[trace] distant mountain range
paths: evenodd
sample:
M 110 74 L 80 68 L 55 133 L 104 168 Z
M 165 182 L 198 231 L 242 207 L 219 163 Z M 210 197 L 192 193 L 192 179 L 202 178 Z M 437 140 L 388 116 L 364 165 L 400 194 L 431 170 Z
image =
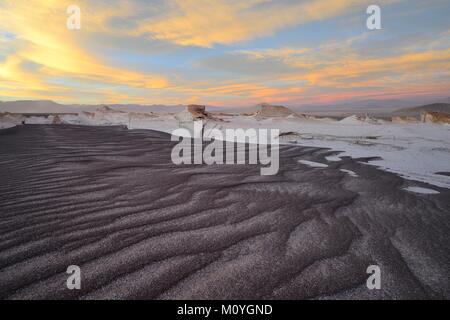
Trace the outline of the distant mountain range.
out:
M 354 111 L 374 111 L 383 112 L 390 111 L 402 108 L 406 108 L 426 105 L 436 103 L 450 103 L 450 96 L 445 98 L 432 99 L 428 98 L 419 98 L 415 101 L 409 100 L 387 99 L 380 100 L 370 99 L 347 102 L 325 105 L 307 105 L 291 108 L 299 112 L 307 112 L 338 111 L 342 112 L 345 111 L 349 112 Z
M 337 115 L 359 114 L 366 113 L 376 115 L 383 115 L 416 116 L 425 111 L 434 111 L 450 113 L 450 98 L 439 99 L 439 103 L 423 104 L 400 100 L 365 100 L 354 102 L 349 102 L 332 105 L 324 105 L 293 107 L 289 108 L 295 112 L 330 116 Z M 20 101 L 0 102 L 0 112 L 25 113 L 77 113 L 81 111 L 94 111 L 106 105 L 114 110 L 133 112 L 163 112 L 176 113 L 185 109 L 186 105 L 150 105 L 128 104 L 108 104 L 90 105 L 74 104 L 68 105 L 60 104 L 50 100 L 24 100 Z M 235 108 L 229 107 L 221 107 L 207 106 L 208 111 L 213 111 L 232 113 L 251 113 L 259 110 L 260 106 L 265 104 L 261 104 L 253 106 Z
M 98 105 L 69 105 L 67 106 L 75 110 L 93 111 L 107 105 L 110 109 L 123 111 L 130 112 L 144 113 L 153 112 L 163 112 L 176 113 L 181 111 L 185 109 L 186 105 L 150 105 L 128 104 L 102 104 Z M 67 107 L 66 105 L 63 107 Z
M 112 109 L 130 112 L 181 112 L 185 107 L 184 105 L 176 105 L 172 106 L 160 105 L 149 105 L 127 104 L 107 104 L 91 105 L 73 104 L 69 105 L 59 104 L 50 100 L 25 100 L 21 101 L 0 102 L 0 112 L 25 113 L 77 113 L 83 111 L 88 111 L 92 112 L 106 105 Z
M 23 113 L 73 113 L 71 112 L 77 113 L 78 111 L 70 107 L 59 104 L 50 100 L 41 100 L 37 101 L 31 100 L 25 100 L 21 101 L 0 102 L 0 112 Z
M 401 100 L 396 100 L 392 99 L 386 100 L 375 100 L 371 99 L 369 100 L 365 100 L 349 102 L 344 102 L 335 104 L 323 105 L 305 105 L 298 107 L 294 107 L 294 109 L 300 112 L 314 111 L 332 111 L 330 110 L 339 111 L 362 110 L 376 109 L 391 110 L 399 108 L 403 108 L 416 106 L 422 102 L 413 102 Z

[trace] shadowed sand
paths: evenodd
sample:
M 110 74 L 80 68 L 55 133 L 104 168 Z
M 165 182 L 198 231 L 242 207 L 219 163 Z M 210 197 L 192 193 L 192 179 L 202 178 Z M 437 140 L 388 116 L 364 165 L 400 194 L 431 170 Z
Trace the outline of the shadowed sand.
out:
M 434 187 L 440 194 L 416 194 L 401 189 L 411 185 L 429 187 L 425 184 L 409 181 L 349 158 L 331 162 L 324 158 L 333 154 L 328 150 L 284 145 L 280 151 L 280 170 L 277 176 L 260 176 L 259 166 L 241 165 L 173 165 L 170 159 L 172 145 L 169 135 L 153 131 L 126 130 L 120 127 L 103 127 L 27 125 L 0 131 L 0 298 L 17 299 L 40 298 L 125 299 L 254 299 L 354 298 L 387 299 L 422 298 L 450 298 L 450 191 Z M 66 268 L 74 263 L 82 269 L 82 290 L 66 289 Z M 372 264 L 380 265 L 382 274 L 381 290 L 368 290 L 366 268 Z M 309 167 L 298 160 L 325 163 L 328 167 Z M 356 178 L 340 170 L 352 170 Z

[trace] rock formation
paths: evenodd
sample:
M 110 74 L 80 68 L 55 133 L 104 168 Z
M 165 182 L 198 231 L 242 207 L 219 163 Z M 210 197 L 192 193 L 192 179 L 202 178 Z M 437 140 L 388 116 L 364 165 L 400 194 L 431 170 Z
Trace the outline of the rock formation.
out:
M 59 116 L 60 115 L 56 115 L 53 117 L 52 124 L 62 124 L 63 122 Z
M 284 117 L 282 118 L 291 117 L 303 117 L 286 107 L 282 106 L 271 105 L 269 104 L 264 103 L 259 106 L 258 112 L 257 110 L 256 114 L 256 118 L 271 118 Z
M 404 124 L 409 123 L 417 123 L 418 121 L 415 117 L 409 116 L 395 116 L 391 118 L 391 122 L 394 123 Z
M 207 118 L 208 114 L 206 112 L 206 107 L 203 105 L 196 105 L 192 104 L 187 106 L 187 111 L 191 114 L 194 119 L 203 119 Z
M 446 124 L 450 124 L 450 114 L 439 112 L 423 112 L 421 116 L 421 121 L 425 123 L 429 123 Z

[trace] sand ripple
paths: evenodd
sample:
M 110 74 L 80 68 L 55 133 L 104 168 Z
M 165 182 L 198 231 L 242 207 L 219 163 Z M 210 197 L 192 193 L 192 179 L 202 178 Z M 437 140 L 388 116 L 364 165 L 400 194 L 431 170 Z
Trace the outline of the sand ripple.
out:
M 94 299 L 292 299 L 315 298 L 450 298 L 450 193 L 445 188 L 435 195 L 404 192 L 408 182 L 394 175 L 345 157 L 340 161 L 326 161 L 332 152 L 312 148 L 285 146 L 281 148 L 281 168 L 277 176 L 259 176 L 259 167 L 242 165 L 216 166 L 175 166 L 170 161 L 171 143 L 167 134 L 150 131 L 128 130 L 118 127 L 100 127 L 28 125 L 0 131 L 0 298 L 19 299 L 35 298 Z M 373 291 L 366 289 L 366 267 L 376 263 L 382 268 L 382 289 Z M 72 263 L 82 268 L 82 290 L 66 289 L 66 269 Z M 299 160 L 329 164 L 319 170 L 302 165 Z M 356 177 L 350 176 L 340 169 L 355 171 Z

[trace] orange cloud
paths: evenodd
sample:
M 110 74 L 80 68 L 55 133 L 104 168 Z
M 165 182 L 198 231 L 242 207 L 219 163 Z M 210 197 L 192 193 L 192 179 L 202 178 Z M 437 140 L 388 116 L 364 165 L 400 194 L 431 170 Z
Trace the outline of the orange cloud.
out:
M 243 75 L 218 77 L 202 73 L 203 80 L 184 79 L 180 74 L 164 75 L 115 66 L 82 45 L 80 39 L 95 34 L 99 36 L 118 33 L 122 36 L 144 36 L 182 46 L 212 47 L 216 44 L 230 44 L 272 34 L 285 28 L 330 18 L 360 9 L 363 3 L 357 0 L 337 0 L 333 1 L 311 0 L 306 1 L 230 0 L 167 0 L 166 6 L 153 8 L 153 16 L 146 18 L 136 18 L 129 27 L 113 28 L 109 23 L 111 19 L 138 16 L 146 4 L 140 1 L 98 1 L 76 0 L 82 9 L 82 30 L 69 32 L 66 27 L 66 7 L 74 2 L 70 0 L 3 0 L 0 4 L 0 38 L 2 31 L 16 35 L 14 39 L 1 38 L 0 56 L 7 56 L 0 64 L 0 95 L 7 97 L 36 98 L 51 98 L 63 101 L 75 101 L 78 96 L 96 98 L 100 102 L 168 103 L 209 102 L 224 104 L 236 103 L 306 101 L 310 99 L 324 100 L 378 94 L 403 94 L 409 90 L 413 93 L 443 92 L 450 87 L 442 80 L 450 77 L 450 49 L 441 49 L 446 42 L 439 42 L 439 49 L 409 47 L 401 54 L 371 58 L 363 57 L 352 49 L 352 42 L 368 38 L 368 33 L 341 42 L 324 44 L 316 48 L 287 47 L 236 51 L 232 53 L 246 56 L 246 61 L 233 60 L 240 64 L 234 70 L 239 71 L 243 63 L 258 62 Z M 280 62 L 264 73 L 251 74 L 272 60 Z M 75 83 L 65 83 L 59 79 L 69 79 Z M 288 67 L 280 70 L 279 65 Z M 272 71 L 280 72 L 273 76 Z M 5 55 L 2 50 L 8 48 Z M 35 69 L 29 69 L 31 63 Z
M 301 25 L 309 22 L 323 20 L 356 10 L 362 6 L 361 0 L 337 0 L 329 1 L 317 0 L 288 2 L 259 0 L 242 1 L 238 0 L 175 0 L 172 5 L 173 9 L 163 14 L 158 18 L 146 19 L 133 32 L 137 34 L 151 33 L 153 38 L 173 42 L 180 45 L 188 45 L 210 47 L 215 44 L 229 44 L 258 37 L 270 35 L 283 28 Z M 394 2 L 385 0 L 378 2 L 385 3 Z
M 168 87 L 169 83 L 165 76 L 142 73 L 108 65 L 104 63 L 80 46 L 77 42 L 77 32 L 84 32 L 83 25 L 91 25 L 85 21 L 89 16 L 82 15 L 82 31 L 71 31 L 66 28 L 66 22 L 67 16 L 66 9 L 72 1 L 48 0 L 21 1 L 17 0 L 6 0 L 0 4 L 0 30 L 5 30 L 16 35 L 18 40 L 12 40 L 20 43 L 15 52 L 0 64 L 0 79 L 4 84 L 12 83 L 16 86 L 31 91 L 55 90 L 55 86 L 48 83 L 48 79 L 56 76 L 76 78 L 85 81 L 93 81 L 115 85 L 125 85 L 131 87 L 153 89 Z M 24 71 L 21 65 L 27 62 L 31 62 L 39 66 L 38 74 L 34 74 Z

